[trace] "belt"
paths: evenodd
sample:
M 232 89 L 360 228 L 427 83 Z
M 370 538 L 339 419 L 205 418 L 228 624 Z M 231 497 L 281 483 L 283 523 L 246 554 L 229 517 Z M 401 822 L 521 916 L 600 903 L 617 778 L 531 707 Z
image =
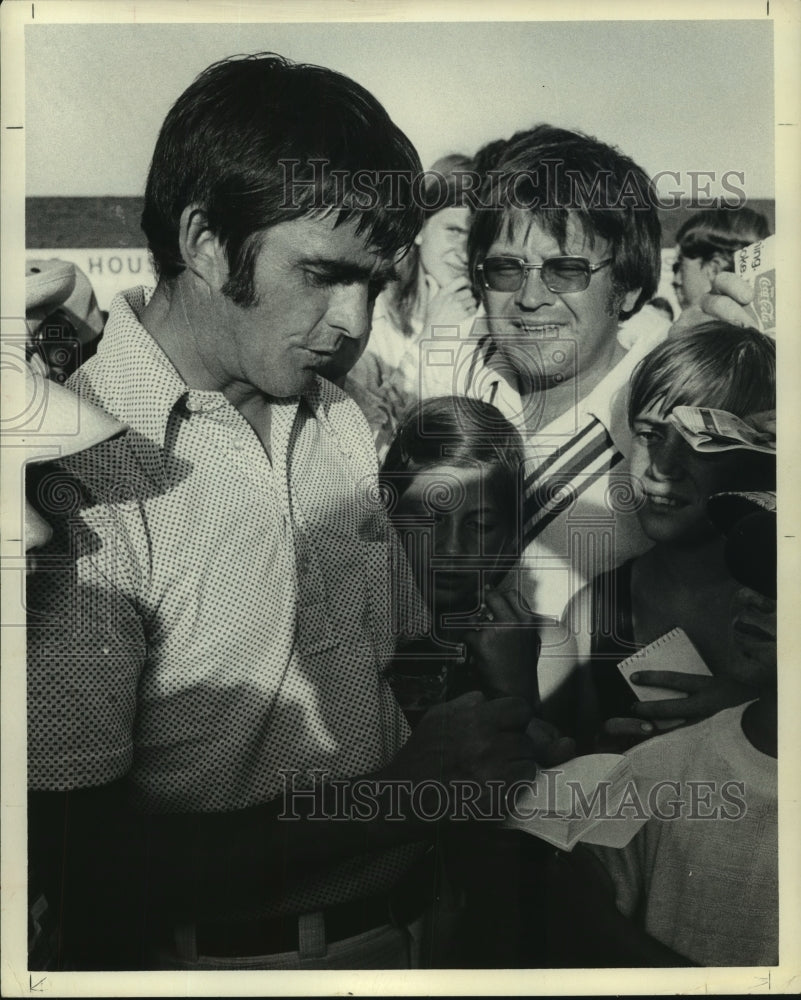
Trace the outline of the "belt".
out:
M 336 904 L 321 910 L 324 922 L 326 942 L 330 943 L 352 937 L 374 928 L 387 925 L 398 926 L 408 924 L 420 916 L 433 902 L 435 889 L 433 865 L 425 864 L 403 878 L 402 883 L 390 892 Z M 196 924 L 196 945 L 198 953 L 212 957 L 230 957 L 273 954 L 298 951 L 299 947 L 298 914 L 231 921 L 208 921 Z

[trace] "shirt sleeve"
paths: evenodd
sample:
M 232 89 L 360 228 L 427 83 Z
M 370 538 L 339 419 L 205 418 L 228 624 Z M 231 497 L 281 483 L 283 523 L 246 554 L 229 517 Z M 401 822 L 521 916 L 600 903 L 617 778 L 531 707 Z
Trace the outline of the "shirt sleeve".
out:
M 130 548 L 119 520 L 106 514 L 91 525 L 78 515 L 58 525 L 53 541 L 37 555 L 37 567 L 27 580 L 27 659 L 28 785 L 33 790 L 59 791 L 105 784 L 122 776 L 131 768 L 138 682 L 145 662 L 146 648 L 144 622 L 137 606 Z

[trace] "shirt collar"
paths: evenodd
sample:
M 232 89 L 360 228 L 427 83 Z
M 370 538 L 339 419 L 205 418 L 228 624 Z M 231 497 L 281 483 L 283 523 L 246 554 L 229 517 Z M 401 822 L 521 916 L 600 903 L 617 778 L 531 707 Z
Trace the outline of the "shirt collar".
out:
M 166 354 L 141 323 L 140 318 L 155 289 L 139 286 L 118 294 L 112 301 L 107 323 L 88 377 L 94 390 L 100 392 L 105 407 L 127 423 L 130 429 L 128 439 L 139 461 L 152 481 L 161 483 L 165 475 L 165 454 L 169 451 L 168 432 L 178 404 L 184 400 L 188 412 L 217 408 L 225 403 L 225 396 L 219 391 L 190 390 Z
M 485 311 L 482 305 L 476 315 L 470 339 L 468 343 L 472 357 L 466 367 L 466 390 L 468 395 L 479 395 L 482 399 L 492 402 L 526 434 L 523 407 L 516 380 L 510 379 L 504 363 L 489 332 Z M 664 330 L 650 332 L 638 338 L 624 356 L 601 380 L 590 393 L 578 401 L 576 409 L 558 418 L 538 433 L 559 434 L 565 428 L 575 425 L 577 418 L 581 421 L 593 416 L 605 427 L 616 442 L 621 437 L 617 410 L 621 388 L 627 385 L 632 371 L 638 361 L 664 337 Z
M 187 386 L 165 353 L 144 327 L 139 318 L 155 290 L 141 286 L 119 293 L 112 302 L 107 324 L 97 352 L 97 357 L 102 367 L 114 373 L 105 392 L 111 410 L 142 436 L 159 445 L 164 443 L 168 421 L 176 405 L 189 391 Z
M 117 294 L 112 302 L 108 320 L 94 363 L 94 370 L 113 372 L 113 377 L 104 377 L 101 392 L 105 407 L 130 427 L 129 441 L 150 477 L 158 481 L 164 476 L 164 460 L 170 421 L 182 400 L 188 412 L 214 409 L 228 403 L 222 392 L 190 389 L 165 353 L 141 323 L 140 318 L 155 289 L 140 286 Z M 329 410 L 338 403 L 340 394 L 325 380 L 317 378 L 302 399 L 294 398 L 278 401 L 288 407 L 287 414 L 292 420 L 300 402 L 318 420 L 335 441 L 340 441 L 330 423 Z M 350 451 L 342 445 L 343 454 Z

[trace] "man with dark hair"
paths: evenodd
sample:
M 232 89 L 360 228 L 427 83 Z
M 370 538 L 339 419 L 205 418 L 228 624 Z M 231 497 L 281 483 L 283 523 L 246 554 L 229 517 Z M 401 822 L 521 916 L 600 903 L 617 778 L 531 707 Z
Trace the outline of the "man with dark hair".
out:
M 542 125 L 513 136 L 495 155 L 481 185 L 469 237 L 470 268 L 483 306 L 471 341 L 459 352 L 454 374 L 455 391 L 494 402 L 521 429 L 529 445 L 525 470 L 522 535 L 526 558 L 521 589 L 534 610 L 559 616 L 572 594 L 588 579 L 648 546 L 633 518 L 632 497 L 621 463 L 628 439 L 622 393 L 634 364 L 667 333 L 667 322 L 646 323 L 636 337 L 620 338 L 620 323 L 634 316 L 656 291 L 660 266 L 660 231 L 652 185 L 644 171 L 619 151 L 581 133 Z
M 380 255 L 390 258 L 411 244 L 422 222 L 422 212 L 410 198 L 413 180 L 421 169 L 414 146 L 369 93 L 349 78 L 321 67 L 294 65 L 277 55 L 224 60 L 208 68 L 170 109 L 160 132 L 147 179 L 142 224 L 158 275 L 173 280 L 189 266 L 181 247 L 181 215 L 189 205 L 203 206 L 209 226 L 226 249 L 230 270 L 223 292 L 240 306 L 254 304 L 253 266 L 265 232 L 276 225 L 333 209 L 337 225 L 352 219 L 357 235 L 365 235 Z
M 58 464 L 63 482 L 49 514 L 55 534 L 29 587 L 29 774 L 31 838 L 55 861 L 45 895 L 60 907 L 60 968 L 319 968 L 400 967 L 420 961 L 420 924 L 434 885 L 424 863 L 433 826 L 422 813 L 421 784 L 436 779 L 448 802 L 457 778 L 496 788 L 534 769 L 534 743 L 524 733 L 531 712 L 522 701 L 469 695 L 433 710 L 411 737 L 385 676 L 398 631 L 422 628 L 422 614 L 376 491 L 376 456 L 367 424 L 353 402 L 319 375 L 347 344 L 366 338 L 375 297 L 422 222 L 405 189 L 421 168 L 411 144 L 367 91 L 336 72 L 262 55 L 219 62 L 201 74 L 172 108 L 159 135 L 148 181 L 143 223 L 160 279 L 155 290 L 133 289 L 116 297 L 98 353 L 72 378 L 72 388 L 128 424 L 128 434 Z

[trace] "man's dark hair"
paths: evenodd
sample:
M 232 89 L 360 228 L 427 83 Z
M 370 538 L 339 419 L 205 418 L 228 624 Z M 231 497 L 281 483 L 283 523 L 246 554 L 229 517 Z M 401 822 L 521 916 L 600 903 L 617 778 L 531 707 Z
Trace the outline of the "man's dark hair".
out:
M 527 211 L 564 249 L 569 218 L 574 217 L 582 224 L 589 244 L 599 237 L 609 242 L 613 287 L 620 296 L 636 288 L 642 289 L 632 310 L 620 312 L 621 320 L 636 313 L 656 292 L 661 268 L 661 231 L 656 208 L 656 196 L 651 180 L 637 164 L 614 148 L 582 133 L 542 124 L 516 134 L 494 155 L 490 174 L 484 178 L 469 235 L 468 250 L 471 275 L 503 228 L 513 222 L 515 209 Z
M 253 268 L 264 230 L 280 223 L 333 210 L 338 224 L 356 216 L 358 233 L 365 232 L 378 252 L 389 257 L 409 247 L 422 223 L 422 212 L 411 200 L 412 179 L 423 170 L 413 145 L 369 91 L 340 73 L 312 65 L 296 64 L 270 52 L 225 59 L 207 68 L 182 94 L 167 115 L 158 138 L 148 174 L 142 223 L 158 276 L 172 280 L 186 267 L 179 249 L 179 220 L 186 205 L 195 204 L 205 210 L 210 228 L 225 246 L 230 274 L 223 291 L 241 306 L 254 303 Z

